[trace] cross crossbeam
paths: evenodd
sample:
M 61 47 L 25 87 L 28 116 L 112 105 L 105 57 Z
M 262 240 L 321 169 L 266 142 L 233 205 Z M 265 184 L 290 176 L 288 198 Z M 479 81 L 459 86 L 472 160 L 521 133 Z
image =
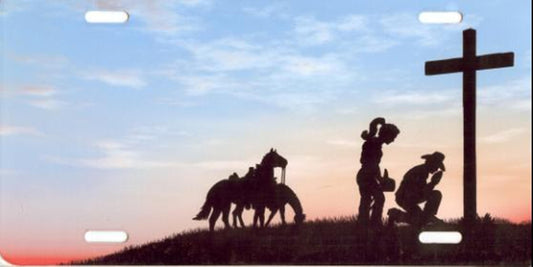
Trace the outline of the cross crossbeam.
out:
M 476 61 L 476 66 L 475 66 L 477 70 L 484 70 L 509 66 L 513 66 L 514 58 L 514 53 L 510 52 L 506 53 L 501 53 L 485 55 L 481 56 L 477 56 Z M 451 59 L 439 60 L 426 62 L 425 67 L 425 75 L 434 75 L 450 73 L 455 73 L 463 71 L 463 58 L 453 58 Z

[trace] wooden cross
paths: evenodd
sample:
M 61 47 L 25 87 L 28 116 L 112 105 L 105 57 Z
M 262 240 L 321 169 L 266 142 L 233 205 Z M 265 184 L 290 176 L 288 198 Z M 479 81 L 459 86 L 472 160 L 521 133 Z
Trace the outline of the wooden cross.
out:
M 464 141 L 463 150 L 464 170 L 463 174 L 464 214 L 465 223 L 474 223 L 477 217 L 476 198 L 476 71 L 481 70 L 506 67 L 511 67 L 514 63 L 514 53 L 511 52 L 476 56 L 476 31 L 472 29 L 463 30 L 463 57 L 434 61 L 428 61 L 425 65 L 425 75 L 432 75 L 461 72 L 463 73 L 463 133 Z

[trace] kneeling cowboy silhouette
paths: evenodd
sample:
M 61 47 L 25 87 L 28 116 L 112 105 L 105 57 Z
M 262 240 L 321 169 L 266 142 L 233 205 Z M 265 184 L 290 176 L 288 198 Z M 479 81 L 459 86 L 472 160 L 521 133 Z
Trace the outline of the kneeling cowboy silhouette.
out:
M 445 157 L 441 152 L 434 152 L 433 154 L 423 155 L 422 158 L 425 159 L 425 163 L 411 168 L 404 176 L 399 188 L 395 194 L 397 204 L 407 212 L 392 207 L 388 212 L 390 225 L 396 222 L 403 222 L 420 227 L 428 223 L 436 223 L 442 221 L 435 216 L 441 203 L 442 195 L 440 191 L 434 189 L 441 179 L 445 168 L 443 161 Z M 420 208 L 419 204 L 426 202 L 423 209 Z M 431 180 L 428 184 L 427 180 L 430 174 L 432 174 Z

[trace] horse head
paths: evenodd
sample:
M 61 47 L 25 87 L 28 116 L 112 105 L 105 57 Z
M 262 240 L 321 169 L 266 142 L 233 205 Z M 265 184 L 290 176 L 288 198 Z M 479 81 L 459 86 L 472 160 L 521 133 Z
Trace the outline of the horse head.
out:
M 285 169 L 288 163 L 288 161 L 283 157 L 277 153 L 277 151 L 272 148 L 271 149 L 267 154 L 265 154 L 261 162 L 261 165 L 267 167 L 273 168 L 280 167 L 283 169 Z

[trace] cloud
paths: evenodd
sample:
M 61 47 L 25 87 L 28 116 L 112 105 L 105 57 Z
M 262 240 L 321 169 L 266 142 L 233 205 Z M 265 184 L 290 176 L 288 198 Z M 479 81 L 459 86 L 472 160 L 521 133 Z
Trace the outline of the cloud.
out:
M 69 104 L 66 102 L 54 99 L 39 99 L 37 100 L 32 100 L 28 102 L 31 106 L 42 109 L 47 110 L 57 110 L 65 107 Z
M 61 92 L 55 86 L 38 84 L 30 84 L 26 85 L 18 86 L 13 87 L 13 90 L 8 90 L 0 85 L 0 97 L 21 97 L 25 103 L 33 107 L 45 110 L 56 110 L 64 108 L 70 105 L 68 102 L 61 100 L 57 99 L 57 95 Z
M 288 40 L 290 44 L 298 46 L 329 45 L 334 50 L 342 51 L 346 54 L 381 52 L 399 44 L 396 38 L 392 38 L 383 33 L 383 27 L 373 22 L 380 19 L 374 16 L 356 14 L 350 14 L 335 20 L 327 21 L 321 21 L 311 17 L 297 17 L 293 19 L 295 25 L 293 29 L 292 39 Z
M 439 149 L 448 148 L 449 146 L 450 145 L 435 143 L 429 143 L 425 142 L 411 143 L 401 142 L 397 144 L 394 146 L 405 148 L 423 148 L 428 149 L 426 148 Z
M 456 99 L 458 97 L 449 91 L 444 91 L 437 92 L 431 92 L 409 91 L 403 92 L 391 91 L 387 91 L 378 95 L 374 98 L 374 102 L 379 104 L 398 105 L 432 105 L 446 103 Z
M 90 159 L 82 159 L 77 162 L 85 166 L 90 167 L 101 169 L 140 169 L 161 166 L 161 164 L 156 162 L 144 161 L 140 159 L 140 153 L 136 151 L 127 148 L 119 143 L 103 142 L 96 145 L 96 146 L 100 151 L 103 155 L 102 157 Z
M 295 24 L 294 32 L 299 35 L 304 42 L 308 44 L 322 44 L 333 40 L 334 36 L 333 30 L 328 23 L 318 21 L 313 18 L 307 17 L 299 17 L 295 19 L 296 26 Z
M 392 38 L 383 36 L 379 36 L 375 34 L 364 34 L 356 36 L 358 37 L 356 39 L 344 41 L 341 46 L 353 53 L 376 53 L 385 51 L 399 44 L 400 43 Z
M 22 12 L 28 9 L 34 4 L 29 1 L 1 1 L 0 4 L 0 17 L 7 17 L 15 13 Z
M 166 126 L 152 125 L 147 125 L 132 129 L 131 133 L 121 138 L 100 140 L 90 144 L 91 149 L 100 155 L 95 157 L 64 158 L 51 156 L 45 158 L 53 163 L 74 166 L 107 170 L 141 170 L 167 168 L 179 168 L 187 165 L 180 162 L 155 159 L 151 158 L 149 149 L 155 149 L 162 138 L 172 136 L 187 137 L 191 134 L 183 130 L 173 130 Z
M 522 57 L 522 66 L 524 66 L 526 68 L 531 69 L 532 55 L 532 51 L 533 50 L 529 49 L 525 51 Z
M 47 97 L 55 95 L 57 91 L 54 87 L 46 85 L 26 85 L 28 86 L 23 86 L 20 88 L 20 92 L 25 95 L 41 97 Z
M 523 99 L 514 101 L 510 108 L 514 110 L 521 111 L 531 111 L 531 98 L 527 99 Z
M 392 14 L 388 16 L 383 16 L 379 21 L 385 33 L 398 38 L 411 38 L 416 39 L 419 44 L 423 46 L 433 46 L 438 44 L 442 41 L 444 37 L 441 32 L 436 31 L 432 26 L 420 23 L 414 14 L 406 13 L 400 14 Z
M 495 133 L 491 135 L 480 138 L 482 142 L 495 144 L 496 143 L 503 143 L 511 141 L 516 137 L 526 132 L 526 129 L 522 128 L 515 128 L 511 129 Z
M 416 13 L 392 13 L 383 15 L 351 14 L 347 15 L 338 19 L 326 21 L 317 19 L 310 16 L 299 16 L 294 18 L 293 38 L 292 43 L 295 45 L 333 45 L 347 49 L 353 53 L 381 52 L 387 50 L 404 42 L 415 43 L 423 47 L 440 45 L 444 42 L 451 38 L 454 34 L 459 33 L 465 28 L 478 26 L 483 20 L 480 16 L 473 14 L 466 15 L 461 24 L 443 25 L 432 25 L 424 24 L 419 22 Z
M 357 141 L 350 140 L 346 139 L 331 139 L 326 141 L 327 144 L 333 145 L 341 147 L 349 148 L 350 149 L 354 148 L 358 148 L 361 146 L 361 142 Z
M 355 107 L 343 107 L 335 110 L 335 113 L 343 115 L 349 115 L 356 114 L 361 112 L 361 108 Z
M 207 161 L 194 163 L 192 164 L 194 167 L 207 169 L 212 170 L 222 170 L 233 171 L 243 169 L 247 167 L 245 166 L 254 166 L 256 161 L 258 160 L 250 159 L 248 160 L 243 160 L 223 161 L 225 160 L 217 161 Z
M 7 94 L 11 94 L 12 93 L 10 89 L 7 88 L 9 87 L 4 84 L 0 84 L 0 97 L 3 97 L 7 95 Z
M 177 0 L 178 3 L 184 6 L 191 7 L 209 7 L 213 4 L 212 0 Z
M 531 76 L 528 75 L 523 77 L 505 82 L 501 84 L 478 88 L 479 104 L 483 106 L 500 106 L 507 109 L 511 109 L 521 111 L 531 111 Z
M 9 177 L 13 177 L 19 174 L 19 171 L 13 170 L 15 169 L 10 169 L 0 168 L 0 177 L 5 178 Z
M 335 74 L 343 71 L 345 68 L 343 64 L 340 60 L 333 56 L 314 57 L 294 56 L 285 58 L 283 68 L 288 72 L 303 76 Z
M 274 15 L 278 15 L 281 13 L 284 8 L 285 7 L 277 3 L 274 4 L 262 7 L 245 7 L 241 10 L 245 13 L 252 16 L 260 18 L 269 18 L 273 16 Z
M 60 55 L 44 55 L 40 54 L 34 55 L 26 55 L 8 54 L 8 58 L 13 60 L 19 63 L 41 67 L 51 69 L 58 69 L 66 67 L 70 63 L 67 57 Z
M 424 24 L 419 21 L 417 15 L 412 13 L 394 13 L 384 15 L 379 18 L 379 22 L 385 34 L 395 39 L 406 40 L 414 40 L 419 46 L 435 46 L 440 45 L 451 37 L 451 33 L 461 32 L 464 28 L 473 27 L 477 27 L 482 22 L 482 18 L 480 16 L 473 14 L 465 16 L 462 23 L 458 24 L 445 25 L 435 24 Z
M 195 101 L 185 100 L 181 98 L 169 97 L 162 97 L 155 100 L 156 103 L 163 104 L 171 106 L 175 106 L 183 108 L 187 108 L 199 106 L 201 104 L 200 103 Z
M 366 16 L 360 15 L 356 15 L 352 14 L 342 18 L 335 23 L 334 27 L 336 30 L 349 32 L 350 31 L 363 31 L 367 29 L 368 25 L 368 19 Z
M 29 127 L 16 126 L 12 125 L 0 125 L 0 136 L 5 136 L 26 135 L 40 135 L 41 133 L 37 130 L 33 128 Z
M 59 91 L 56 87 L 48 85 L 37 85 L 32 84 L 28 85 L 20 86 L 16 91 L 18 95 L 22 95 L 25 99 L 27 104 L 31 106 L 45 110 L 56 110 L 61 109 L 68 106 L 70 104 L 64 101 L 60 100 L 59 101 L 56 97 Z
M 116 0 L 112 1 L 104 0 L 99 0 L 95 2 L 96 9 L 114 9 L 127 10 L 130 15 L 130 20 L 140 20 L 144 25 L 139 29 L 147 32 L 157 34 L 161 36 L 168 37 L 200 29 L 200 22 L 199 18 L 187 15 L 190 8 L 208 8 L 214 3 L 210 0 L 188 0 L 168 1 L 162 0 L 140 1 L 136 1 Z
M 179 88 L 189 95 L 198 96 L 214 93 L 220 93 L 276 105 L 285 108 L 306 109 L 316 104 L 331 100 L 333 95 L 341 88 L 346 87 L 357 75 L 356 71 L 351 71 L 341 55 L 330 53 L 319 55 L 305 55 L 276 44 L 256 42 L 239 38 L 225 38 L 199 43 L 190 41 L 176 43 L 191 52 L 191 60 L 181 59 L 167 66 L 156 73 L 179 83 Z
M 140 144 L 154 141 L 164 137 L 179 137 L 181 138 L 186 137 L 190 137 L 192 134 L 184 130 L 169 129 L 169 127 L 161 125 L 146 125 L 148 126 L 136 127 L 131 131 L 132 133 L 126 136 L 122 139 L 126 144 L 131 145 L 136 145 Z
M 149 160 L 144 158 L 142 152 L 134 149 L 123 143 L 115 141 L 100 141 L 93 146 L 103 155 L 96 158 L 89 158 L 79 159 L 71 161 L 66 161 L 76 165 L 99 169 L 143 169 L 166 168 L 176 166 L 177 163 L 162 161 Z
M 139 89 L 144 87 L 148 84 L 143 78 L 141 72 L 136 70 L 119 70 L 115 71 L 103 70 L 94 70 L 90 71 L 87 71 L 80 73 L 82 79 L 91 80 L 102 82 L 111 86 L 124 87 L 129 87 L 135 89 Z
M 430 108 L 414 108 L 407 111 L 403 111 L 398 117 L 399 117 L 411 120 L 424 120 L 429 118 L 448 117 L 452 117 L 461 118 L 462 110 L 461 103 L 450 104 L 437 106 L 427 106 Z
M 175 79 L 182 84 L 184 89 L 186 93 L 190 95 L 197 96 L 204 95 L 213 91 L 220 93 L 230 89 L 232 85 L 239 86 L 225 76 L 223 75 L 190 75 L 186 76 L 181 76 Z
M 256 45 L 242 39 L 234 38 L 224 38 L 214 40 L 210 42 L 185 42 L 180 44 L 192 54 L 193 58 L 192 66 L 199 70 L 216 72 L 227 71 L 236 71 L 250 69 L 267 68 L 273 66 L 279 58 L 280 51 L 268 49 L 260 45 Z M 190 62 L 183 63 L 190 66 Z
M 444 34 L 418 22 L 416 14 L 398 13 L 392 16 L 351 14 L 330 20 L 320 20 L 310 16 L 299 16 L 285 19 L 293 24 L 293 28 L 278 36 L 270 34 L 267 40 L 260 34 L 243 37 L 229 37 L 210 40 L 176 39 L 171 42 L 191 53 L 189 58 L 183 57 L 157 73 L 177 82 L 179 90 L 191 96 L 199 96 L 216 93 L 225 94 L 298 110 L 312 110 L 323 104 L 339 99 L 347 90 L 353 91 L 354 82 L 360 81 L 362 76 L 360 64 L 361 53 L 377 53 L 385 51 L 406 41 L 418 40 L 423 44 L 432 44 L 442 35 L 448 38 L 451 32 L 459 30 L 453 27 L 444 29 Z M 411 91 L 378 97 L 377 103 L 391 105 L 427 105 L 448 103 L 461 93 L 451 94 L 436 92 L 428 93 Z M 263 9 L 246 7 L 243 11 L 255 16 L 272 16 L 277 8 L 269 6 Z M 311 45 L 328 45 L 327 51 L 306 49 Z M 415 33 L 410 32 L 413 25 Z M 171 98 L 165 101 L 175 102 Z
M 204 71 L 216 73 L 224 72 L 245 71 L 260 71 L 267 70 L 271 73 L 277 71 L 288 71 L 294 74 L 306 76 L 313 74 L 333 74 L 342 71 L 345 67 L 339 56 L 332 54 L 326 54 L 318 56 L 309 56 L 298 53 L 287 48 L 265 44 L 255 44 L 243 39 L 233 38 L 224 38 L 206 42 L 189 42 L 181 43 L 184 47 L 192 53 L 192 62 L 188 61 L 176 62 L 172 69 Z M 176 70 L 166 74 L 173 75 L 177 73 Z M 181 70 L 179 74 L 184 73 Z
M 312 17 L 301 16 L 294 19 L 295 25 L 293 31 L 298 37 L 299 41 L 309 45 L 318 45 L 327 43 L 334 40 L 341 32 L 366 31 L 368 26 L 367 17 L 360 15 L 350 15 L 334 21 L 327 22 L 325 21 L 320 21 Z

